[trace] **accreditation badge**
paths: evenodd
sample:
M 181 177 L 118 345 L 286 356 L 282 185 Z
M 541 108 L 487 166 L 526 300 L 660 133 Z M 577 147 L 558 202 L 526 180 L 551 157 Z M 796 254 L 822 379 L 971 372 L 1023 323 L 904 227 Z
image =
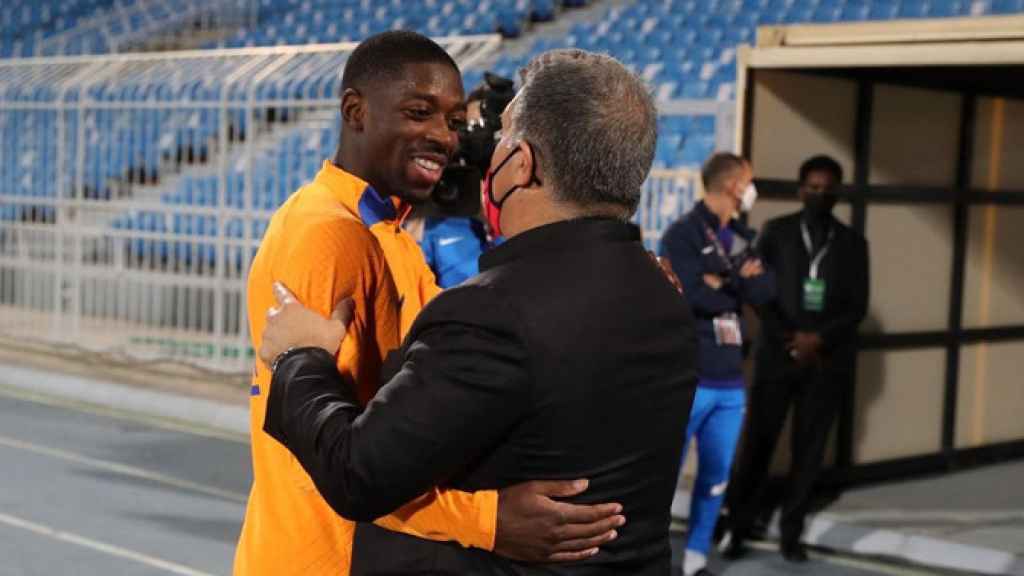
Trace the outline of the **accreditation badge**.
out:
M 713 322 L 716 344 L 720 346 L 742 346 L 742 336 L 739 318 L 734 314 L 726 314 L 714 318 Z
M 824 309 L 826 290 L 826 284 L 823 279 L 813 278 L 805 278 L 803 285 L 803 307 L 805 311 L 814 312 L 822 312 Z

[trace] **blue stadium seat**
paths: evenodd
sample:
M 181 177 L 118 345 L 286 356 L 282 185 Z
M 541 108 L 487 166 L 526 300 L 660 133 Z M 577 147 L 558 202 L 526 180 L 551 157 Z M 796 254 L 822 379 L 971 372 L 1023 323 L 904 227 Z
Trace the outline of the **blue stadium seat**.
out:
M 930 4 L 923 2 L 906 2 L 901 4 L 897 12 L 897 16 L 904 19 L 911 18 L 923 18 L 929 16 L 930 12 Z
M 867 20 L 870 15 L 870 7 L 868 3 L 849 3 L 842 7 L 840 14 L 840 21 L 860 21 Z
M 872 4 L 869 10 L 868 18 L 872 20 L 886 20 L 895 18 L 898 14 L 900 9 L 899 5 L 889 2 L 877 2 Z
M 1003 14 L 1018 13 L 1024 11 L 1024 1 L 1020 0 L 992 0 L 990 7 L 990 13 L 995 14 Z
M 557 6 L 555 0 L 532 0 L 532 11 L 531 16 L 534 21 L 549 21 L 555 19 Z

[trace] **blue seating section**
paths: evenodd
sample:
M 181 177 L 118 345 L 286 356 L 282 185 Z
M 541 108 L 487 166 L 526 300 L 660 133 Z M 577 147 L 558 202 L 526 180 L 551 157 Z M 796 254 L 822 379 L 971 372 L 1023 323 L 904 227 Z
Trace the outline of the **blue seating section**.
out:
M 180 269 L 209 270 L 216 266 L 218 247 L 215 241 L 219 236 L 218 217 L 211 215 L 184 213 L 168 214 L 164 212 L 140 210 L 120 215 L 113 220 L 112 227 L 119 231 L 179 235 L 185 237 L 196 237 L 199 241 L 182 239 L 170 240 L 155 240 L 145 236 L 129 236 L 128 251 L 129 263 L 144 261 L 149 265 Z M 227 260 L 230 271 L 237 275 L 242 272 L 245 260 L 244 256 L 246 250 L 239 242 L 244 238 L 245 224 L 242 218 L 235 217 L 227 220 L 225 232 L 228 239 L 233 242 L 227 248 Z M 269 222 L 269 215 L 251 218 L 250 223 L 249 240 L 261 238 Z M 249 249 L 250 259 L 254 254 L 256 249 Z
M 44 137 L 46 133 L 55 131 L 56 113 L 52 111 L 32 111 L 0 112 L 0 147 L 11 153 L 0 154 L 0 188 L 9 192 L 11 196 L 42 198 L 55 196 L 56 178 L 52 170 L 56 163 L 56 142 L 51 138 Z
M 84 19 L 100 11 L 108 9 L 114 4 L 114 0 L 4 0 L 0 5 L 0 58 L 38 55 L 37 48 L 44 40 L 62 32 L 72 29 Z M 122 5 L 133 3 L 121 0 Z
M 108 9 L 94 13 L 99 21 L 90 26 L 70 30 L 60 38 L 61 42 L 51 42 L 37 50 L 37 54 L 48 56 L 52 55 L 99 54 L 115 51 L 131 50 L 133 46 L 153 39 L 154 35 L 171 35 L 177 32 L 187 32 L 196 21 L 212 17 L 226 0 L 164 0 L 143 2 L 142 0 L 116 0 L 117 9 Z
M 18 108 L 0 113 L 0 201 L 0 221 L 54 222 L 53 199 L 62 191 L 80 199 L 105 200 L 117 197 L 124 183 L 160 183 L 158 199 L 163 210 L 138 210 L 115 216 L 111 226 L 130 235 L 128 255 L 134 259 L 192 268 L 209 268 L 217 264 L 219 231 L 231 240 L 261 238 L 269 213 L 311 177 L 335 149 L 339 118 L 304 119 L 291 108 L 259 103 L 337 98 L 343 60 L 329 61 L 322 55 L 297 55 L 256 90 L 255 127 L 241 104 L 250 98 L 247 86 L 226 88 L 222 79 L 230 75 L 232 63 L 203 62 L 203 78 L 185 83 L 175 77 L 175 66 L 119 75 L 90 86 L 90 98 L 116 107 L 91 107 L 82 118 L 74 105 L 66 109 L 65 129 L 76 134 L 83 127 L 87 141 L 68 136 L 59 159 L 56 111 Z M 637 0 L 609 10 L 599 22 L 574 24 L 563 36 L 534 39 L 527 50 L 501 56 L 487 68 L 510 77 L 534 55 L 553 48 L 574 47 L 613 54 L 650 82 L 658 100 L 733 100 L 736 44 L 753 42 L 758 25 L 1016 13 L 1024 11 L 1024 0 Z M 520 36 L 528 22 L 556 18 L 563 7 L 586 4 L 585 0 L 260 0 L 259 23 L 215 44 L 227 47 L 353 41 L 387 29 L 414 29 L 435 37 L 499 32 L 507 36 Z M 114 6 L 115 0 L 7 0 L 0 5 L 0 57 L 35 55 L 43 42 Z M 713 116 L 662 116 L 654 167 L 697 166 L 714 151 L 716 127 Z M 0 97 L 7 101 L 38 103 L 79 100 L 78 92 L 59 93 L 56 83 L 8 83 Z M 67 35 L 66 52 L 106 51 L 105 34 L 84 29 Z M 208 162 L 221 147 L 222 120 L 229 133 L 226 162 L 231 171 L 221 180 L 218 162 Z M 128 17 L 111 20 L 109 34 L 130 34 L 142 24 Z M 228 248 L 228 267 L 241 268 L 244 250 L 239 243 Z M 466 70 L 467 91 L 481 82 L 482 70 Z M 248 139 L 254 139 L 255 161 L 248 163 Z M 182 235 L 174 239 L 156 239 L 153 233 Z M 116 0 L 118 6 L 129 6 L 140 0 Z M 227 118 L 222 117 L 222 95 L 228 103 Z M 169 0 L 168 7 L 198 0 Z M 153 14 L 157 19 L 173 16 L 166 10 Z M 230 210 L 230 217 L 216 214 L 219 208 Z
M 244 197 L 246 173 L 243 168 L 246 164 L 245 150 L 236 151 L 229 162 L 232 170 L 226 180 L 225 206 L 240 210 L 258 210 L 271 211 L 281 204 L 294 190 L 311 179 L 319 169 L 324 159 L 332 156 L 336 147 L 337 122 L 311 133 L 310 128 L 303 126 L 292 129 L 273 146 L 262 151 L 254 158 L 254 165 L 250 175 L 253 185 L 253 198 L 247 203 Z M 219 174 L 213 173 L 206 175 L 184 174 L 173 191 L 164 193 L 160 202 L 174 206 L 194 206 L 215 208 L 220 206 L 220 189 L 222 182 Z
M 651 84 L 658 100 L 711 99 L 730 101 L 735 98 L 735 46 L 754 42 L 758 25 L 806 22 L 833 22 L 1012 13 L 1024 11 L 1024 0 L 765 0 L 638 0 L 630 5 L 611 9 L 598 23 L 576 23 L 564 37 L 538 39 L 522 54 L 500 56 L 491 68 L 499 74 L 511 77 L 535 55 L 551 49 L 573 47 L 610 54 L 621 60 Z M 655 163 L 656 166 L 698 166 L 714 148 L 714 120 L 710 117 L 692 117 L 663 122 Z
M 254 156 L 251 171 L 247 174 L 246 150 L 237 150 L 230 160 L 231 171 L 226 179 L 224 202 L 227 208 L 261 214 L 250 222 L 249 239 L 261 238 L 267 224 L 269 213 L 283 202 L 299 187 L 313 178 L 324 160 L 332 156 L 337 144 L 337 128 L 341 118 L 335 117 L 320 125 L 302 124 L 283 130 L 282 134 L 269 136 L 276 142 Z M 214 238 L 218 237 L 218 215 L 189 212 L 190 208 L 217 208 L 221 206 L 221 176 L 214 171 L 202 175 L 186 174 L 179 179 L 173 190 L 162 195 L 160 203 L 172 209 L 164 211 L 135 211 L 118 216 L 112 224 L 117 230 L 165 233 Z M 215 267 L 217 248 L 212 242 L 167 241 L 136 238 L 130 242 L 129 253 L 133 258 L 188 266 Z M 225 234 L 231 239 L 243 240 L 246 224 L 241 216 L 232 216 L 226 220 Z M 229 263 L 238 272 L 243 264 L 243 249 L 233 245 L 228 252 Z M 245 201 L 246 176 L 251 177 L 253 193 L 251 200 Z M 181 214 L 175 211 L 180 206 Z
M 715 151 L 715 120 L 713 116 L 661 116 L 659 120 L 659 134 L 654 163 L 654 168 L 671 168 L 679 166 L 698 166 Z
M 756 28 L 761 25 L 806 22 L 831 22 L 960 16 L 1024 11 L 1024 0 L 742 0 L 638 0 L 629 6 L 611 9 L 599 23 L 576 23 L 565 37 L 538 39 L 524 55 L 501 57 L 494 66 L 495 70 L 506 75 L 512 74 L 536 54 L 553 48 L 574 47 L 611 54 L 623 61 L 656 86 L 659 99 L 711 99 L 730 100 L 734 98 L 735 48 L 737 44 L 755 42 Z
M 100 83 L 90 88 L 90 95 L 95 101 L 126 103 L 128 107 L 120 109 L 92 109 L 85 114 L 87 140 L 80 160 L 77 147 L 78 112 L 72 108 L 66 115 L 65 129 L 70 136 L 63 140 L 66 144 L 63 159 L 64 175 L 77 183 L 80 161 L 82 169 L 81 185 L 66 186 L 66 193 L 73 195 L 79 190 L 84 198 L 109 200 L 113 194 L 112 185 L 116 180 L 148 181 L 156 179 L 162 158 L 174 158 L 178 151 L 190 149 L 195 156 L 205 155 L 209 143 L 219 128 L 219 103 L 208 108 L 154 109 L 130 109 L 131 102 L 172 101 L 196 97 L 209 87 L 202 85 L 188 85 L 174 92 L 166 86 L 146 86 Z M 30 190 L 33 195 L 55 197 L 57 192 L 56 178 L 45 172 L 57 165 L 57 142 L 56 111 L 13 110 L 0 114 L 0 137 L 10 154 L 5 154 L 0 165 L 0 183 L 18 175 L 17 186 L 5 186 L 5 190 Z M 7 99 L 39 103 L 56 101 L 53 89 L 36 89 L 20 95 L 9 90 Z M 68 101 L 77 100 L 77 93 L 65 96 Z
M 152 1 L 144 4 L 139 0 L 5 0 L 0 6 L 0 58 L 108 53 L 119 47 L 123 50 L 135 41 L 147 39 L 155 31 L 166 33 L 190 24 L 189 15 L 195 16 L 216 8 L 217 2 L 209 0 L 168 0 Z
M 212 45 L 231 47 L 357 41 L 373 34 L 392 29 L 410 29 L 432 36 L 487 34 L 499 32 L 508 37 L 520 36 L 527 22 L 554 19 L 561 4 L 555 0 L 260 0 L 259 24 L 256 28 L 240 30 L 233 38 Z M 570 0 L 569 4 L 581 5 L 581 0 Z
M 65 114 L 67 136 L 61 175 L 73 180 L 62 188 L 67 195 L 106 200 L 113 197 L 120 182 L 152 182 L 163 176 L 160 169 L 203 162 L 219 144 L 223 80 L 235 64 L 228 61 L 203 62 L 203 77 L 183 83 L 173 78 L 180 68 L 147 68 L 145 73 L 123 74 L 91 85 L 88 92 L 91 102 L 116 105 L 110 108 L 92 107 L 84 115 L 86 143 L 80 159 L 77 150 L 79 112 L 72 105 Z M 0 113 L 0 140 L 11 153 L 0 156 L 0 184 L 18 194 L 55 197 L 58 189 L 55 176 L 47 173 L 57 162 L 56 112 L 16 109 Z M 273 81 L 261 84 L 254 94 L 257 101 L 336 98 L 341 83 L 336 72 L 342 65 L 341 55 L 296 57 L 289 65 L 279 70 Z M 11 82 L 0 97 L 7 101 L 31 104 L 54 103 L 60 98 L 56 84 Z M 238 141 L 247 130 L 247 115 L 240 105 L 228 111 L 229 141 Z M 249 92 L 246 86 L 233 86 L 228 93 L 228 102 L 248 102 Z M 265 122 L 269 107 L 256 107 L 255 120 Z M 76 88 L 63 95 L 66 103 L 76 102 L 80 98 Z M 287 113 L 278 107 L 276 120 L 287 119 Z M 158 106 L 133 108 L 133 104 Z M 80 161 L 82 180 L 78 180 Z
M 244 28 L 225 40 L 211 42 L 208 47 L 235 47 L 356 41 L 378 32 L 393 29 L 412 29 L 433 36 L 501 33 L 507 37 L 518 37 L 530 21 L 547 21 L 555 18 L 561 5 L 576 6 L 586 4 L 585 0 L 260 0 L 258 23 L 254 28 Z M 152 3 L 145 11 L 123 11 L 135 4 L 137 0 L 6 0 L 0 7 L 0 58 L 63 54 L 97 54 L 112 51 L 110 40 L 128 38 L 138 34 L 149 21 L 172 21 L 185 7 L 207 0 L 170 0 Z M 95 17 L 110 17 L 110 21 L 100 28 L 88 26 L 76 31 L 76 26 Z M 46 41 L 63 32 L 64 42 L 56 46 Z

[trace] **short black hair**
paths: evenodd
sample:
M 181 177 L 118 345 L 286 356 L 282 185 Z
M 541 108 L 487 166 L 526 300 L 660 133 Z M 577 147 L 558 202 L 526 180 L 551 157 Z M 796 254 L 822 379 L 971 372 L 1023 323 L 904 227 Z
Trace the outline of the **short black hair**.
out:
M 461 72 L 456 63 L 444 49 L 430 38 L 414 32 L 401 30 L 384 32 L 369 37 L 359 44 L 351 54 L 346 62 L 342 79 L 341 92 L 351 88 L 358 90 L 364 88 L 368 83 L 384 77 L 393 77 L 401 73 L 404 66 L 409 64 L 436 63 L 449 65 L 457 74 Z
M 817 155 L 805 161 L 801 166 L 799 172 L 799 181 L 801 184 L 805 183 L 807 178 L 811 172 L 816 172 L 821 171 L 828 172 L 835 176 L 836 183 L 842 184 L 843 178 L 843 170 L 840 164 L 832 157 L 825 155 Z
M 720 152 L 712 155 L 704 164 L 701 175 L 705 191 L 713 191 L 719 188 L 735 171 L 740 169 L 745 165 L 746 161 L 738 155 L 726 152 Z

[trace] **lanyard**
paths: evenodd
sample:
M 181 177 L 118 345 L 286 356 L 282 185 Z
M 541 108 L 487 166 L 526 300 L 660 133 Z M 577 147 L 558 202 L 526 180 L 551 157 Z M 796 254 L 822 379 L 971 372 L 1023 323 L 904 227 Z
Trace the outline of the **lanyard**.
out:
M 834 236 L 834 227 L 830 227 L 829 233 L 826 241 L 824 245 L 817 254 L 813 254 L 813 247 L 809 232 L 805 222 L 801 219 L 801 231 L 804 244 L 808 253 L 812 258 L 810 265 L 809 276 L 813 279 L 818 279 L 819 267 L 821 262 L 828 251 Z
M 706 235 L 715 247 L 716 252 L 725 265 L 728 270 L 732 272 L 734 267 L 716 233 L 704 222 L 704 228 Z

